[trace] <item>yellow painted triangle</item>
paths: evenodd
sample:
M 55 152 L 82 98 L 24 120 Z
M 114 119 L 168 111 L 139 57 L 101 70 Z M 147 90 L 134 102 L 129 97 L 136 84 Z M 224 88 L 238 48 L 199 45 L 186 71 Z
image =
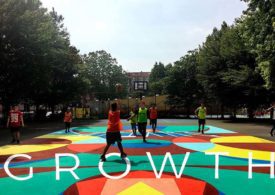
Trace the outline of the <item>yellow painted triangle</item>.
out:
M 140 182 L 137 183 L 124 190 L 117 194 L 118 195 L 164 195 L 164 194 L 158 191 L 150 186 L 145 184 L 146 183 Z

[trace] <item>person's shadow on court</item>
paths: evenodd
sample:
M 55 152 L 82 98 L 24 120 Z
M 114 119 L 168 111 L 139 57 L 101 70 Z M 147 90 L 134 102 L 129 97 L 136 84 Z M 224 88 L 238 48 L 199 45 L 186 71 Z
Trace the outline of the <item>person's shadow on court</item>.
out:
M 135 167 L 136 166 L 143 164 L 148 163 L 148 161 L 142 160 L 138 161 L 134 161 L 130 160 L 131 166 Z M 122 159 L 116 159 L 118 160 L 107 161 L 109 162 L 121 164 L 126 162 Z
M 161 143 L 159 142 L 154 142 L 147 141 L 147 142 L 143 144 L 146 144 L 157 145 L 161 145 Z

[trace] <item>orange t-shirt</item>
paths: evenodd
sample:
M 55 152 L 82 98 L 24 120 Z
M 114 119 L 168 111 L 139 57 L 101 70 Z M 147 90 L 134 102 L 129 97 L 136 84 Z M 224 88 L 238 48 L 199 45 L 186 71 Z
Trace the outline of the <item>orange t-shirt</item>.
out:
M 121 124 L 120 117 L 120 111 L 114 111 L 116 112 L 110 111 L 109 112 L 108 119 L 108 123 L 107 132 L 118 132 L 123 129 L 122 122 Z
M 157 108 L 153 109 L 154 108 L 150 108 L 149 113 L 150 111 L 150 119 L 157 119 Z
M 64 117 L 64 122 L 72 122 L 72 113 L 70 112 L 65 112 Z
M 10 120 L 10 124 L 8 124 L 12 127 L 20 127 L 22 124 L 21 117 L 23 116 L 22 112 L 18 111 L 10 111 L 9 114 Z

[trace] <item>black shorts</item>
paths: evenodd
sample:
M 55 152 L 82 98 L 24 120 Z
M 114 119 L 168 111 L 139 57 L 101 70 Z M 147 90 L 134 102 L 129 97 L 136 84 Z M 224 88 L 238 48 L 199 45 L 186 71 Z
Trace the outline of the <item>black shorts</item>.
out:
M 147 126 L 147 122 L 142 122 L 144 123 L 138 123 L 139 132 L 140 131 L 146 131 Z
M 200 125 L 205 125 L 206 121 L 205 119 L 200 119 L 198 120 L 199 124 Z
M 122 142 L 122 140 L 120 132 L 107 132 L 106 134 L 106 138 L 107 144 L 114 144 L 116 142 Z
M 136 130 L 136 123 L 131 123 L 131 128 L 135 130 Z
M 70 128 L 71 127 L 71 123 L 69 122 L 65 122 L 65 128 Z
M 151 124 L 156 124 L 157 123 L 157 119 L 151 119 Z
M 21 128 L 19 127 L 10 127 L 10 129 L 12 133 L 19 132 L 20 132 Z

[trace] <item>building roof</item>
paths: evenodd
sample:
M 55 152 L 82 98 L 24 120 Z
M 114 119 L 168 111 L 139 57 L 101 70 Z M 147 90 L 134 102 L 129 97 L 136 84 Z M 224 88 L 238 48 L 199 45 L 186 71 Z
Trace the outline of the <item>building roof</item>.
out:
M 132 77 L 149 77 L 151 72 L 144 72 L 140 71 L 142 72 L 127 72 L 127 76 Z

